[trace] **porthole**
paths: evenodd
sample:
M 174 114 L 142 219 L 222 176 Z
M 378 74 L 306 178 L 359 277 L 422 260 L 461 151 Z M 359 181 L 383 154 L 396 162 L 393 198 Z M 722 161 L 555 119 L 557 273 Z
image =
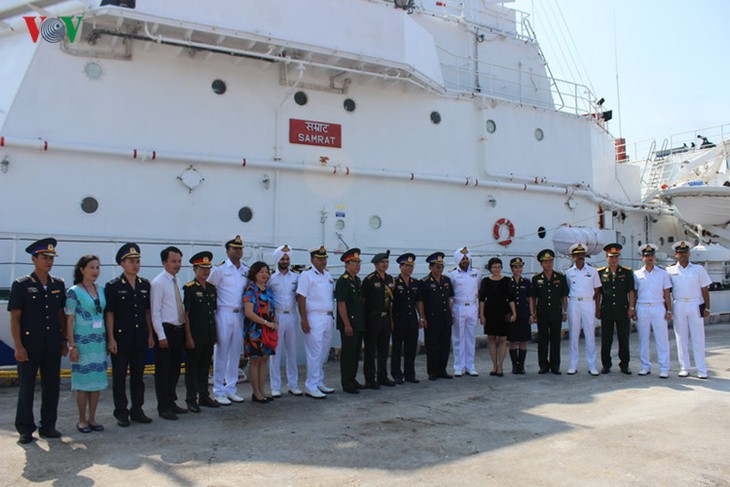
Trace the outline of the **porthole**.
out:
M 642 241 L 638 241 L 638 246 L 641 247 L 642 245 Z
M 433 124 L 439 124 L 441 121 L 441 116 L 439 112 L 435 111 L 432 111 L 430 115 L 430 119 Z
M 98 63 L 93 61 L 89 61 L 84 66 L 84 72 L 88 79 L 93 80 L 98 80 L 102 77 L 103 73 L 103 67 Z
M 345 226 L 346 226 L 345 221 L 341 219 L 337 219 L 335 223 L 335 226 L 337 230 L 344 230 Z
M 382 225 L 382 221 L 380 217 L 376 215 L 374 215 L 370 217 L 369 222 L 370 227 L 374 230 L 378 230 Z
M 246 223 L 251 221 L 253 217 L 253 212 L 251 208 L 247 206 L 244 206 L 239 210 L 238 215 L 239 219 L 243 222 Z
M 221 95 L 225 93 L 227 89 L 225 82 L 219 79 L 215 79 L 212 83 L 211 87 L 214 93 L 218 95 Z
M 621 236 L 621 244 L 622 246 L 626 244 L 626 238 L 625 236 Z
M 98 209 L 99 204 L 97 200 L 93 197 L 87 197 L 82 200 L 81 204 L 81 208 L 85 213 L 90 214 L 95 213 Z
M 344 100 L 343 105 L 344 109 L 348 112 L 352 112 L 356 109 L 356 104 L 354 100 L 350 98 Z
M 491 134 L 495 132 L 497 127 L 496 124 L 496 122 L 490 119 L 486 121 L 486 128 L 487 132 Z
M 540 239 L 544 239 L 546 235 L 546 231 L 545 227 L 540 226 L 538 229 L 537 234 Z
M 536 128 L 534 132 L 534 135 L 537 141 L 542 141 L 544 137 L 544 133 L 542 129 L 538 128 Z
M 660 237 L 659 240 L 660 245 L 664 246 L 663 245 L 665 244 L 665 240 L 664 237 Z
M 308 100 L 306 93 L 302 91 L 299 91 L 295 93 L 294 98 L 295 102 L 299 105 L 302 106 L 307 104 Z

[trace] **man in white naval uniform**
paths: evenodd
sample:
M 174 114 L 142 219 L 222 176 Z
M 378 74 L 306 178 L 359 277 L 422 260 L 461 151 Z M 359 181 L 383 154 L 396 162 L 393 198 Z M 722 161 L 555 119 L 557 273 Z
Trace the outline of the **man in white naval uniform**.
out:
M 297 298 L 301 320 L 301 326 L 304 333 L 304 339 L 307 367 L 307 375 L 305 385 L 305 394 L 316 399 L 324 399 L 328 393 L 333 393 L 334 389 L 325 385 L 323 366 L 329 354 L 329 347 L 334 327 L 334 285 L 331 275 L 326 269 L 328 255 L 325 246 L 321 247 L 310 252 L 312 267 L 300 275 L 297 288 Z
M 666 271 L 655 266 L 657 246 L 651 243 L 646 243 L 639 248 L 645 266 L 634 272 L 635 277 L 634 282 L 637 293 L 637 304 L 635 314 L 636 324 L 639 341 L 639 349 L 641 368 L 638 375 L 643 376 L 651 374 L 652 364 L 650 358 L 650 334 L 653 330 L 657 353 L 657 359 L 660 371 L 659 378 L 667 379 L 670 366 L 670 357 L 667 320 L 671 318 L 672 313 L 671 308 L 670 290 L 672 286 L 669 276 Z
M 475 340 L 478 324 L 479 306 L 478 295 L 481 276 L 479 271 L 471 267 L 471 254 L 467 247 L 461 247 L 454 252 L 454 260 L 458 267 L 447 275 L 452 281 L 454 292 L 452 308 L 454 320 L 452 331 L 452 342 L 454 353 L 454 376 L 461 377 L 465 372 L 470 376 L 479 376 L 474 364 L 475 348 Z
M 698 379 L 708 379 L 705 352 L 704 317 L 710 316 L 710 303 L 708 287 L 712 282 L 703 266 L 690 263 L 689 258 L 690 244 L 686 241 L 679 241 L 672 246 L 678 263 L 666 268 L 672 284 L 673 312 L 673 322 L 680 366 L 679 377 L 685 377 L 689 376 L 690 361 L 688 343 L 691 336 L 694 357 Z M 704 314 L 700 315 L 700 306 L 704 303 Z
M 575 263 L 565 272 L 569 287 L 568 306 L 569 330 L 570 343 L 569 350 L 569 367 L 567 375 L 576 375 L 579 358 L 579 340 L 582 329 L 584 335 L 586 362 L 589 373 L 593 376 L 599 375 L 596 365 L 595 332 L 596 298 L 598 291 L 602 286 L 597 270 L 585 262 L 586 254 L 586 244 L 578 242 L 569 247 L 569 251 Z
M 236 235 L 233 239 L 226 241 L 225 246 L 228 258 L 222 263 L 214 267 L 208 279 L 209 282 L 216 286 L 217 294 L 217 309 L 216 313 L 217 339 L 214 349 L 214 380 L 213 389 L 214 399 L 222 405 L 229 405 L 233 402 L 243 402 L 243 398 L 237 394 L 236 386 L 238 378 L 238 370 L 243 341 L 243 292 L 248 282 L 247 275 L 249 268 L 241 262 L 243 251 L 243 242 L 240 236 Z
M 271 357 L 269 365 L 271 392 L 273 398 L 281 397 L 281 354 L 286 353 L 286 367 L 288 391 L 291 395 L 300 396 L 304 393 L 298 388 L 297 349 L 298 317 L 296 294 L 299 275 L 290 270 L 291 256 L 291 249 L 287 244 L 276 248 L 273 254 L 276 270 L 269 280 L 267 284 L 273 295 L 276 314 L 279 326 L 278 331 L 279 338 L 275 354 Z

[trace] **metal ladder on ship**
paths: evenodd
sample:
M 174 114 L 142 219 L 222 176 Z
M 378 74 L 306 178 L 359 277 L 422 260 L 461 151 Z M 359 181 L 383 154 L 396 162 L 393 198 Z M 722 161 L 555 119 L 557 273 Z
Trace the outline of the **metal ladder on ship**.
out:
M 671 171 L 671 165 L 666 163 L 670 160 L 666 157 L 657 158 L 656 141 L 652 141 L 647 157 L 647 162 L 642 179 L 645 188 L 644 201 L 649 201 L 655 199 L 658 194 L 662 189 L 660 186 L 661 182 L 667 180 L 668 172 Z M 668 150 L 669 144 L 668 139 L 664 139 L 660 153 L 664 154 Z M 650 173 L 646 176 L 647 169 Z

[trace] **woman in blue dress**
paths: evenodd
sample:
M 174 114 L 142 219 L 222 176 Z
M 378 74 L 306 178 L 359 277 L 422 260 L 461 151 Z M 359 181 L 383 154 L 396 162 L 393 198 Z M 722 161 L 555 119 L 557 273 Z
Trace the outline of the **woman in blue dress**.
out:
M 95 282 L 100 274 L 100 266 L 99 257 L 92 255 L 85 255 L 79 259 L 74 270 L 74 286 L 68 289 L 66 302 L 67 328 L 67 335 L 72 365 L 72 390 L 77 391 L 77 403 L 79 414 L 77 428 L 80 432 L 103 431 L 103 426 L 96 422 L 95 414 L 101 391 L 108 387 L 107 368 L 107 347 L 103 311 L 106 305 L 104 292 L 100 292 Z
M 250 268 L 248 275 L 249 284 L 243 294 L 244 318 L 244 352 L 250 363 L 249 368 L 249 378 L 253 389 L 252 400 L 259 403 L 266 403 L 272 400 L 271 396 L 267 395 L 264 388 L 268 357 L 275 354 L 275 348 L 270 348 L 263 343 L 262 336 L 263 327 L 267 327 L 273 330 L 278 330 L 278 324 L 275 320 L 273 297 L 266 286 L 270 276 L 270 272 L 267 264 L 259 261 L 254 263 Z

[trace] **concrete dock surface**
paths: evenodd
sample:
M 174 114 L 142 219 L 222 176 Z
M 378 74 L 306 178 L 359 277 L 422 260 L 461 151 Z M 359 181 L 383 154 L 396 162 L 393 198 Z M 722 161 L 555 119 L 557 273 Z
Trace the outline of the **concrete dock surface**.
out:
M 339 386 L 339 364 L 331 362 L 326 365 L 325 382 L 338 390 L 323 400 L 286 395 L 270 404 L 253 404 L 248 383 L 239 384 L 239 392 L 247 402 L 182 416 L 176 422 L 158 418 L 152 377 L 146 377 L 146 411 L 154 423 L 120 428 L 113 419 L 111 390 L 103 391 L 97 419 L 107 428 L 104 432 L 77 433 L 75 398 L 68 379 L 62 380 L 58 427 L 65 435 L 59 440 L 39 439 L 28 445 L 18 445 L 14 422 L 17 387 L 0 388 L 0 436 L 2 485 L 112 486 L 116 485 L 157 486 L 314 485 L 624 485 L 730 485 L 730 323 L 706 327 L 710 379 L 679 378 L 675 344 L 671 336 L 672 371 L 669 379 L 661 380 L 656 369 L 647 377 L 636 376 L 639 369 L 637 334 L 631 335 L 631 376 L 620 374 L 616 365 L 610 374 L 592 378 L 586 371 L 582 341 L 578 375 L 566 376 L 568 343 L 562 342 L 563 362 L 561 376 L 537 374 L 535 343 L 529 345 L 526 376 L 512 375 L 510 361 L 505 359 L 505 377 L 489 377 L 491 362 L 485 348 L 477 351 L 478 378 L 426 381 L 424 354 L 418 356 L 416 365 L 421 383 L 363 391 L 358 397 L 343 393 Z M 40 389 L 36 393 L 36 419 L 40 402 Z M 185 397 L 182 380 L 177 395 Z M 300 370 L 300 386 L 305 375 L 303 366 Z

